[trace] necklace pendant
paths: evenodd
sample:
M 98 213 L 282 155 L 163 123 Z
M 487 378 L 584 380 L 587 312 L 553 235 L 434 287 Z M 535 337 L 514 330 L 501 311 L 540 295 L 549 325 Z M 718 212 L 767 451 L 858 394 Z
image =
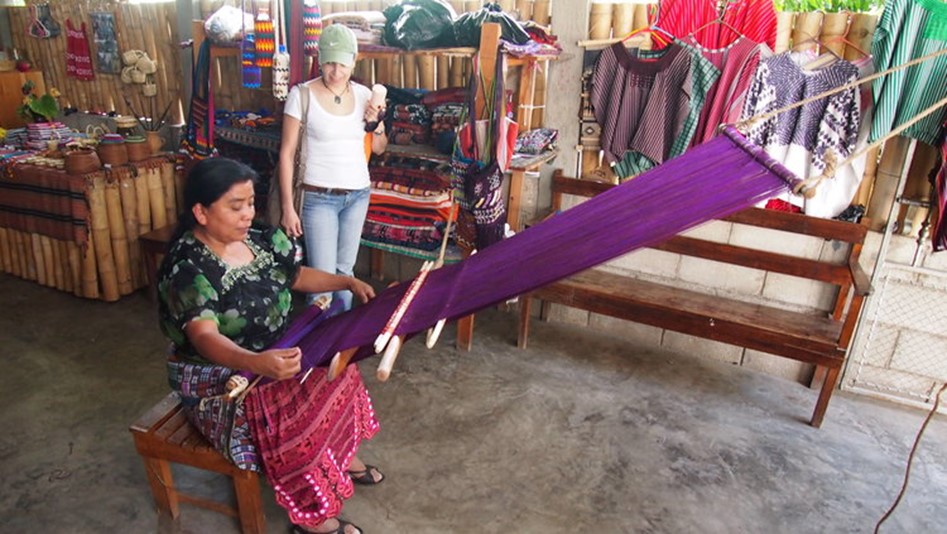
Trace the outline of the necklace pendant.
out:
M 342 99 L 341 96 L 337 95 L 334 95 L 334 101 L 336 104 L 340 104 L 342 103 Z

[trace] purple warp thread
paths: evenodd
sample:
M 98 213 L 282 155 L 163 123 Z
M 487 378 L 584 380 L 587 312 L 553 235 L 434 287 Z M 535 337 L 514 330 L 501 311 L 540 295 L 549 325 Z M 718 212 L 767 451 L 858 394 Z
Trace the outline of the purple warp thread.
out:
M 786 191 L 800 180 L 730 126 L 718 136 L 649 171 L 461 261 L 430 272 L 395 333 L 410 336 L 429 328 L 440 319 L 454 320 L 541 287 L 640 248 L 654 245 L 706 221 L 722 218 Z M 405 282 L 380 292 L 375 299 L 346 313 L 315 322 L 308 313 L 293 323 L 276 347 L 299 346 L 303 352 L 303 369 L 327 364 L 338 351 L 360 346 L 352 362 L 373 355 L 372 346 L 410 284 Z

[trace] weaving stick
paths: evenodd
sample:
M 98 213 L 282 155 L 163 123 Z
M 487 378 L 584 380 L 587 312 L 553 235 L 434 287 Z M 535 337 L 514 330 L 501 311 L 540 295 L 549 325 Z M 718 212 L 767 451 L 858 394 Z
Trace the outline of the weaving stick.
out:
M 394 336 L 388 343 L 380 362 L 376 374 L 376 378 L 380 381 L 384 382 L 388 379 L 403 342 L 404 336 Z
M 418 292 L 428 273 L 434 265 L 434 261 L 425 261 L 422 265 L 418 275 L 413 281 L 404 295 L 382 331 L 377 337 L 374 343 L 374 348 L 376 353 L 382 352 L 385 348 L 411 302 Z
M 354 347 L 337 353 L 334 355 L 330 363 L 327 377 L 328 381 L 332 381 L 342 374 L 342 373 L 350 361 L 357 351 L 359 347 Z M 308 376 L 308 372 L 304 378 L 304 379 Z
M 446 255 L 446 249 L 451 229 L 452 223 L 456 215 L 457 203 L 452 201 L 451 208 L 441 245 L 438 258 L 434 267 L 436 269 L 442 267 L 444 263 L 444 259 Z M 428 330 L 425 344 L 428 349 L 432 349 L 436 343 L 442 330 L 446 323 L 446 318 L 442 318 L 437 321 L 433 327 Z

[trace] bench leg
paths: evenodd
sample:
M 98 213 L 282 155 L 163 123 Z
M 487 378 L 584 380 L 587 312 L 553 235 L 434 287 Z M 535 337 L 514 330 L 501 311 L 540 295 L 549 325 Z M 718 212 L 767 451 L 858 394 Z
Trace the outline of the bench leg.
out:
M 519 349 L 527 349 L 529 330 L 529 326 L 531 311 L 531 298 L 527 295 L 522 295 L 520 298 L 520 316 L 518 328 L 518 340 L 517 345 Z
M 266 528 L 261 496 L 261 490 L 258 473 L 251 471 L 239 470 L 231 475 L 237 502 L 237 509 L 243 534 L 263 534 Z
M 836 367 L 834 368 L 825 368 L 825 377 L 820 392 L 814 412 L 810 421 L 810 425 L 816 428 L 821 427 L 829 401 L 834 391 L 840 370 L 840 368 Z
M 153 458 L 143 458 L 147 476 L 157 509 L 161 513 L 170 515 L 172 519 L 176 519 L 180 513 L 178 493 L 175 489 L 170 464 L 168 461 L 161 460 Z

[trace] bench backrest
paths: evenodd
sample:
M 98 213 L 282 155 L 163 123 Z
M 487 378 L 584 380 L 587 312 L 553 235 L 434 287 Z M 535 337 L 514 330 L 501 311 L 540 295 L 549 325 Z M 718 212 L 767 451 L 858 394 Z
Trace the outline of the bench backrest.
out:
M 832 316 L 837 320 L 844 320 L 847 313 L 854 311 L 856 318 L 861 304 L 861 297 L 869 293 L 869 279 L 857 263 L 869 228 L 864 220 L 861 224 L 813 217 L 800 214 L 756 208 L 750 208 L 721 219 L 732 223 L 805 235 L 849 244 L 848 251 L 843 261 L 822 258 L 813 259 L 787 253 L 769 251 L 681 235 L 650 247 L 658 250 L 816 281 L 838 286 Z M 591 197 L 616 186 L 610 184 L 567 177 L 558 169 L 552 177 L 552 208 L 554 213 L 563 209 L 563 195 Z M 840 346 L 847 346 L 853 332 L 855 321 L 847 321 L 841 336 Z M 855 304 L 851 299 L 857 297 Z

